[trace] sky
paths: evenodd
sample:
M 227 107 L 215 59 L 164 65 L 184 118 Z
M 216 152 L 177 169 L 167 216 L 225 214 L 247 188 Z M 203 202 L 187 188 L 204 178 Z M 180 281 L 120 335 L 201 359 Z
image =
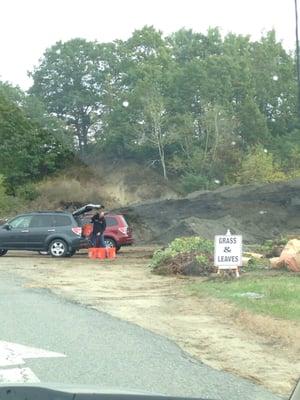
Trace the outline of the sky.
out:
M 115 39 L 127 39 L 133 31 L 147 25 L 152 25 L 167 35 L 181 28 L 190 28 L 197 32 L 205 33 L 209 27 L 218 26 L 223 34 L 230 32 L 245 34 L 250 34 L 253 39 L 257 39 L 268 30 L 275 28 L 278 38 L 287 49 L 293 49 L 295 42 L 295 23 L 294 0 L 4 0 L 0 1 L 0 80 L 10 82 L 14 85 L 18 85 L 25 90 L 31 86 L 31 80 L 26 74 L 37 65 L 45 50 L 59 40 L 65 41 L 77 37 L 104 42 L 111 41 Z

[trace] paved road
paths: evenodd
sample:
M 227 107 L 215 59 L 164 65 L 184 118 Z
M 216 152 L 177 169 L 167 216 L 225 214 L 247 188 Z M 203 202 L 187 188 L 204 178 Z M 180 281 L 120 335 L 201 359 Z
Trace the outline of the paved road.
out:
M 226 373 L 218 372 L 191 358 L 181 351 L 179 347 L 167 339 L 152 333 L 132 324 L 119 320 L 108 315 L 61 299 L 44 290 L 31 289 L 25 288 L 22 280 L 1 272 L 0 277 L 0 341 L 6 341 L 65 354 L 64 358 L 49 358 L 27 359 L 24 366 L 30 368 L 40 381 L 47 383 L 53 382 L 71 384 L 83 384 L 96 385 L 103 388 L 118 388 L 147 391 L 171 395 L 196 396 L 214 399 L 273 400 L 279 399 L 264 389 L 249 382 Z

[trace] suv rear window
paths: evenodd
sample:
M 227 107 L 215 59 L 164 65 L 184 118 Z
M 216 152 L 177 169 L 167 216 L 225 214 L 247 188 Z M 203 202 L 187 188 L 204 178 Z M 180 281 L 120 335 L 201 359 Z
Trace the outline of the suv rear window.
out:
M 70 217 L 66 215 L 63 215 L 48 214 L 44 215 L 34 215 L 31 220 L 30 227 L 34 228 L 55 227 L 69 226 L 72 225 L 72 221 Z
M 66 215 L 53 215 L 53 226 L 59 227 L 64 226 L 68 226 L 72 225 L 72 221 L 70 217 Z
M 51 227 L 52 225 L 52 216 L 50 215 L 34 215 L 32 218 L 30 225 L 30 227 L 35 228 Z
M 118 220 L 117 222 L 116 218 L 112 217 L 105 217 L 106 222 L 107 226 L 114 226 L 118 225 Z
M 123 215 L 119 215 L 119 219 L 123 222 L 123 226 L 128 227 L 128 224 L 124 216 Z

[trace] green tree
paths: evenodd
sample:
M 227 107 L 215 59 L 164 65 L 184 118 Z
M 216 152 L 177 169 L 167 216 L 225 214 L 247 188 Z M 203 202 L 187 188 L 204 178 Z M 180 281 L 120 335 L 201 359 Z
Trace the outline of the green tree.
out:
M 244 101 L 239 108 L 239 112 L 237 116 L 240 123 L 239 126 L 239 131 L 246 145 L 265 144 L 270 140 L 270 136 L 267 124 L 267 120 L 265 115 L 260 111 L 258 106 L 253 99 L 254 98 L 247 97 Z
M 254 183 L 259 182 L 263 182 L 270 183 L 283 180 L 287 178 L 285 174 L 281 171 L 280 166 L 274 159 L 273 155 L 267 152 L 261 147 L 259 146 L 251 150 L 242 163 L 241 168 L 237 175 L 238 182 L 242 184 Z
M 183 29 L 167 37 L 152 27 L 147 26 L 134 32 L 128 40 L 102 44 L 75 39 L 65 43 L 58 43 L 46 51 L 40 65 L 33 73 L 34 83 L 29 96 L 21 99 L 23 110 L 39 125 L 66 139 L 75 138 L 75 150 L 98 157 L 104 153 L 113 157 L 134 158 L 148 165 L 159 166 L 165 179 L 172 175 L 187 181 L 186 187 L 213 187 L 216 181 L 228 184 L 236 182 L 242 159 L 252 156 L 257 159 L 256 146 L 267 147 L 276 159 L 275 172 L 282 169 L 288 175 L 290 170 L 297 174 L 297 151 L 294 132 L 296 117 L 296 92 L 293 56 L 285 51 L 272 30 L 256 42 L 246 35 L 227 34 L 223 39 L 218 28 L 211 28 L 205 34 Z M 43 112 L 40 104 L 35 105 L 36 101 L 43 102 L 48 114 Z M 52 117 L 62 120 L 62 125 L 56 126 Z
M 28 117 L 21 108 L 8 99 L 0 89 L 0 151 L 1 155 L 0 162 L 0 174 L 4 176 L 4 181 L 10 193 L 15 194 L 18 187 L 29 181 L 35 180 L 55 171 L 59 167 L 63 166 L 69 154 L 65 146 L 45 129 L 42 128 Z
M 165 102 L 165 91 L 166 79 L 171 55 L 161 34 L 152 27 L 145 27 L 141 30 L 135 31 L 130 39 L 118 46 L 123 58 L 120 66 L 123 70 L 123 74 L 119 74 L 120 79 L 118 83 L 119 93 L 115 98 L 111 111 L 105 120 L 106 124 L 105 144 L 111 144 L 125 155 L 129 152 L 137 154 L 141 153 L 151 157 L 156 153 L 165 178 L 167 180 L 166 146 L 169 141 L 168 117 Z
M 47 49 L 40 64 L 31 75 L 34 81 L 33 87 L 29 91 L 42 100 L 47 110 L 50 114 L 62 119 L 73 134 L 75 138 L 75 145 L 83 155 L 86 150 L 90 137 L 94 135 L 96 130 L 98 129 L 97 124 L 104 110 L 103 101 L 103 96 L 106 89 L 107 79 L 107 75 L 110 67 L 109 60 L 106 59 L 107 50 L 111 45 L 100 45 L 95 42 L 89 42 L 83 39 L 74 39 L 67 42 L 58 42 L 49 49 Z
M 296 123 L 297 86 L 295 72 L 295 62 L 293 57 L 285 51 L 281 42 L 277 41 L 275 32 L 274 30 L 269 32 L 258 41 L 252 43 L 251 56 L 252 81 L 255 94 L 255 101 L 260 111 L 265 115 L 268 127 L 273 136 L 278 135 L 284 135 L 288 131 L 292 130 Z

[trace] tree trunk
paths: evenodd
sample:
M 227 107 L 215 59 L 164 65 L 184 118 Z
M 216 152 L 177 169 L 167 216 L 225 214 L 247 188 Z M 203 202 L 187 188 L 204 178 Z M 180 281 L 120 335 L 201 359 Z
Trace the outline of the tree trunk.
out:
M 205 165 L 208 149 L 209 133 L 209 128 L 206 128 L 206 135 L 205 146 L 204 153 L 201 165 L 201 171 L 203 172 Z
M 75 129 L 77 140 L 78 138 L 78 143 L 79 155 L 82 157 L 84 153 L 84 146 L 83 141 L 81 128 L 80 123 L 77 119 L 74 124 L 75 125 Z
M 83 153 L 85 154 L 87 150 L 88 140 L 88 130 L 86 126 L 83 126 L 82 129 L 82 136 L 81 134 L 82 138 L 83 148 Z
M 155 134 L 157 142 L 159 153 L 161 163 L 163 171 L 163 175 L 165 180 L 168 180 L 167 171 L 165 161 L 165 153 L 164 146 L 162 142 L 162 135 L 160 121 L 154 115 L 154 126 Z
M 165 180 L 168 180 L 167 172 L 166 168 L 165 159 L 165 153 L 164 148 L 160 142 L 159 147 L 159 152 L 162 166 L 163 170 L 163 175 Z
M 78 139 L 78 143 L 79 153 L 81 157 L 83 157 L 85 156 L 87 152 L 88 138 L 87 128 L 79 125 L 77 126 L 76 127 L 76 135 Z
M 214 162 L 216 157 L 216 155 L 219 139 L 219 132 L 218 117 L 218 113 L 216 110 L 214 119 L 215 129 L 216 136 L 215 143 L 212 157 L 212 161 Z

